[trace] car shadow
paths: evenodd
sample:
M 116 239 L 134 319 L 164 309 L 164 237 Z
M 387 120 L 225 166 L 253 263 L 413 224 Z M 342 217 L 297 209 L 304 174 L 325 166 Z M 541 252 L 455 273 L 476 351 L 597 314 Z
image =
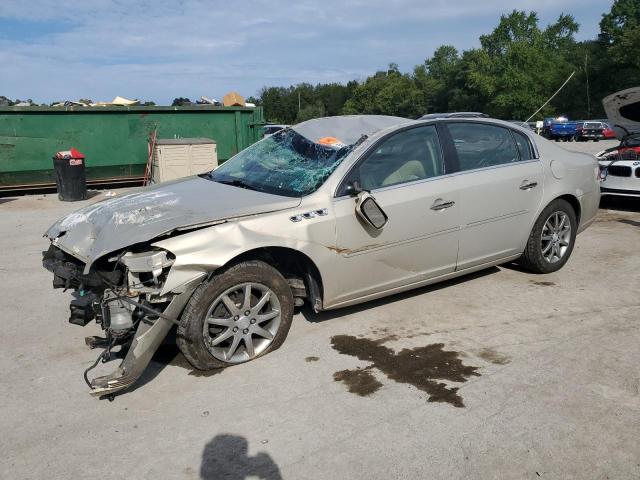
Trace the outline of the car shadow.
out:
M 640 198 L 634 197 L 627 197 L 604 195 L 606 196 L 601 197 L 600 205 L 600 209 L 616 210 L 621 211 L 629 212 L 640 213 Z
M 16 200 L 16 198 L 0 198 L 0 204 L 8 203 Z
M 418 288 L 386 297 L 365 302 L 357 305 L 315 313 L 307 303 L 299 311 L 307 321 L 313 323 L 317 323 L 364 311 L 368 309 L 386 305 L 424 294 L 440 290 L 451 286 L 481 278 L 500 272 L 500 268 L 495 266 L 452 279 Z
M 241 436 L 229 434 L 219 434 L 206 444 L 203 451 L 199 477 L 204 480 L 243 480 L 249 478 L 257 478 L 267 480 L 281 480 L 282 476 L 278 466 L 267 452 L 260 452 L 252 456 L 248 455 L 248 440 Z
M 176 341 L 176 331 L 174 327 L 168 334 L 164 341 L 157 349 L 148 365 L 143 372 L 139 379 L 129 388 L 117 393 L 116 396 L 120 394 L 128 394 L 144 386 L 153 380 L 169 365 L 179 367 L 183 369 L 191 376 L 203 376 L 208 377 L 222 373 L 225 369 L 217 369 L 205 371 L 199 370 L 193 367 L 187 360 L 178 348 Z M 120 361 L 126 357 L 127 348 L 112 353 L 114 360 Z

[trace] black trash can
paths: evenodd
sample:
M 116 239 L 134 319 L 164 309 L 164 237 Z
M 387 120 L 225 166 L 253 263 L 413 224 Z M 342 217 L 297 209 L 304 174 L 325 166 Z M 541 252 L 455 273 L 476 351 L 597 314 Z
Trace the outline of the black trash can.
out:
M 62 201 L 74 201 L 85 200 L 87 197 L 85 164 L 85 155 L 74 148 L 67 151 L 58 152 L 53 158 L 53 161 L 58 197 Z

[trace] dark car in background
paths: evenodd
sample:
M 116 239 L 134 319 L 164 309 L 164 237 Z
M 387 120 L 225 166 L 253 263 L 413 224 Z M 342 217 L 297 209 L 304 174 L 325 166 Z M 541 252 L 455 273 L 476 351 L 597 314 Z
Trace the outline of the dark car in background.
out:
M 592 140 L 596 142 L 604 138 L 605 123 L 598 121 L 585 121 L 577 123 L 577 126 L 575 136 L 576 141 L 585 141 Z

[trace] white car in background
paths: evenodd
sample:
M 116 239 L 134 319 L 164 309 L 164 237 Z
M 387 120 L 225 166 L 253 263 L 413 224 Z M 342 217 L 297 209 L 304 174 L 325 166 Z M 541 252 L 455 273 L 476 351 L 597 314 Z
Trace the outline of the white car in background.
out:
M 603 100 L 605 110 L 617 137 L 621 141 L 618 146 L 605 150 L 597 154 L 601 172 L 601 194 L 632 197 L 640 197 L 640 86 L 629 89 L 612 94 Z

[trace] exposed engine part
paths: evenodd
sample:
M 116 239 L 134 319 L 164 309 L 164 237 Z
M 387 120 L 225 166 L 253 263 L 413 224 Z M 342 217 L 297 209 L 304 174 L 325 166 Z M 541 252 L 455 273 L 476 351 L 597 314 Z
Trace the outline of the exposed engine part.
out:
M 108 336 L 105 340 L 107 345 L 97 358 L 93 364 L 84 371 L 83 376 L 85 381 L 89 387 L 93 389 L 92 383 L 88 377 L 88 373 L 96 367 L 101 360 L 104 364 L 110 359 L 111 355 L 111 349 L 115 343 L 115 339 L 113 339 Z
M 128 275 L 127 281 L 130 293 L 159 293 L 158 287 L 161 282 L 160 278 L 164 272 L 168 271 L 169 267 L 174 263 L 174 259 L 168 257 L 168 252 L 163 250 L 154 250 L 150 251 L 136 253 L 128 252 L 112 260 L 116 260 L 126 267 Z
M 94 263 L 89 273 L 85 274 L 85 263 L 52 245 L 43 256 L 43 265 L 54 274 L 54 287 L 75 289 L 70 307 L 70 322 L 82 326 L 95 319 L 105 332 L 105 337 L 89 337 L 86 344 L 93 348 L 105 348 L 96 361 L 84 373 L 84 379 L 92 389 L 92 395 L 111 396 L 116 392 L 126 388 L 137 380 L 150 360 L 153 354 L 172 326 L 178 324 L 178 316 L 202 277 L 195 278 L 185 285 L 182 293 L 160 295 L 164 282 L 174 260 L 171 253 L 157 249 L 144 252 L 121 252 L 116 256 Z M 118 344 L 128 347 L 126 357 L 115 371 L 109 375 L 89 380 L 88 373 L 101 362 L 105 363 L 112 358 L 111 349 Z
M 198 277 L 186 284 L 184 292 L 173 297 L 168 307 L 161 313 L 151 311 L 160 318 L 151 323 L 139 322 L 135 335 L 125 358 L 117 369 L 109 375 L 93 379 L 90 383 L 92 390 L 91 394 L 95 396 L 108 396 L 127 388 L 138 379 L 150 361 L 153 355 L 173 325 L 178 323 L 178 317 L 193 292 L 202 279 Z M 140 304 L 139 307 L 145 309 L 150 308 Z
M 109 344 L 110 340 L 107 338 L 95 336 L 91 336 L 89 337 L 85 337 L 85 343 L 90 349 L 101 348 L 106 348 Z
M 151 272 L 155 278 L 161 273 L 163 268 L 171 266 L 175 260 L 168 258 L 166 250 L 156 250 L 147 252 L 135 253 L 128 252 L 120 257 L 120 262 L 127 266 L 128 269 L 132 272 Z
M 110 330 L 115 336 L 122 335 L 134 327 L 134 322 L 132 315 L 135 308 L 132 304 L 122 301 L 122 297 L 116 294 L 111 290 L 106 290 L 102 301 L 103 323 L 103 328 Z
M 47 251 L 43 252 L 43 266 L 54 274 L 53 288 L 73 288 L 78 289 L 81 285 L 88 289 L 102 290 L 106 287 L 105 281 L 112 285 L 117 285 L 121 284 L 123 277 L 123 271 L 120 269 L 100 270 L 93 270 L 88 274 L 83 274 L 84 267 L 84 263 L 72 256 L 64 252 L 52 244 Z
M 90 294 L 78 297 L 73 299 L 70 304 L 70 313 L 69 322 L 76 325 L 85 326 L 96 317 L 96 313 L 94 306 L 97 296 L 91 292 Z

